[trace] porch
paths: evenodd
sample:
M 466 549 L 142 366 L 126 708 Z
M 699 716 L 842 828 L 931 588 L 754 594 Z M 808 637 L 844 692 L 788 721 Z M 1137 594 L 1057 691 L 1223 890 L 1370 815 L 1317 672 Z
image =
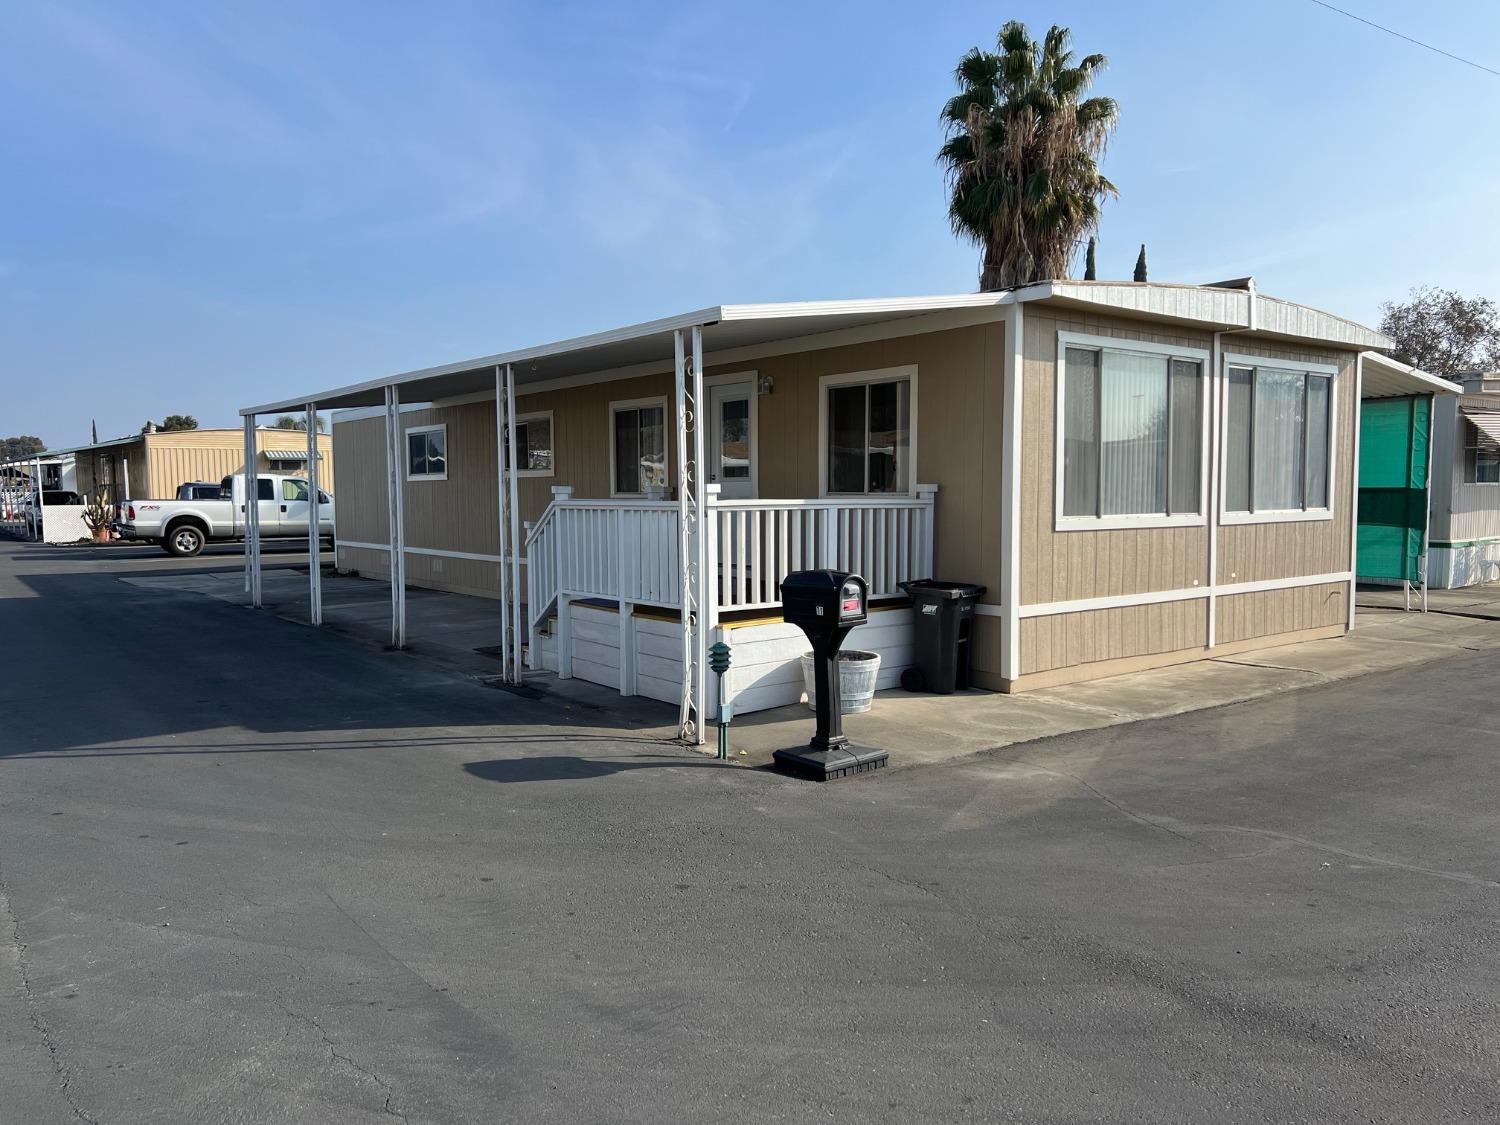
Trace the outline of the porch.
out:
M 614 687 L 624 696 L 643 695 L 676 703 L 683 695 L 683 668 L 692 666 L 691 638 L 699 634 L 730 645 L 734 656 L 724 687 L 738 714 L 794 703 L 801 695 L 799 656 L 808 648 L 800 632 L 779 620 L 779 584 L 788 573 L 827 568 L 861 573 L 869 583 L 873 622 L 852 634 L 848 646 L 876 651 L 882 655 L 881 687 L 892 686 L 911 661 L 911 624 L 900 583 L 933 575 L 935 485 L 919 485 L 914 495 L 796 499 L 725 499 L 715 483 L 704 489 L 704 575 L 694 601 L 697 567 L 683 565 L 682 507 L 675 501 L 576 499 L 570 486 L 556 486 L 545 512 L 525 527 L 527 666 Z M 705 712 L 718 712 L 717 680 L 705 684 Z M 684 629 L 684 604 L 695 607 Z

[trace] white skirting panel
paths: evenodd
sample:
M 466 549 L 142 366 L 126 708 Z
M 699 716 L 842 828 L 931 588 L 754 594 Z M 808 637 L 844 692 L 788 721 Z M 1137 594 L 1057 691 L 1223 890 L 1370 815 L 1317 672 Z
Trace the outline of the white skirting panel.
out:
M 716 629 L 713 640 L 722 640 L 731 647 L 731 668 L 725 679 L 737 716 L 801 702 L 804 696 L 799 656 L 811 650 L 799 628 L 779 622 Z M 675 704 L 681 696 L 680 624 L 639 615 L 635 620 L 635 694 Z M 571 612 L 573 624 L 572 657 L 574 677 L 616 689 L 619 684 L 619 622 L 615 611 L 575 603 Z M 913 613 L 904 608 L 872 612 L 870 623 L 853 630 L 844 648 L 879 652 L 883 659 L 876 690 L 898 687 L 901 672 L 913 663 Z M 542 637 L 537 656 L 543 669 L 556 671 L 558 667 L 556 637 Z M 715 717 L 718 707 L 716 678 L 710 675 L 707 713 Z
M 1429 549 L 1428 566 L 1429 585 L 1433 588 L 1456 588 L 1500 580 L 1500 539 L 1451 548 L 1433 547 Z

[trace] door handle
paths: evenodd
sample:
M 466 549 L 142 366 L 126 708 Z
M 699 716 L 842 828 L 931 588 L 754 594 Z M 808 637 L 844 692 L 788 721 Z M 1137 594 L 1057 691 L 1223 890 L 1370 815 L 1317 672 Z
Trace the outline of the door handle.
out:
M 280 511 L 285 514 L 288 510 L 288 509 L 286 504 L 282 504 L 280 507 Z

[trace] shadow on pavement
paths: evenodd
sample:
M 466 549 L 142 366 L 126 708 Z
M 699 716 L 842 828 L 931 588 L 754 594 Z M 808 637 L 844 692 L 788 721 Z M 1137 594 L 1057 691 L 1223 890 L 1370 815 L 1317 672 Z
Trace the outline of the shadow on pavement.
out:
M 545 755 L 513 759 L 496 759 L 465 764 L 463 770 L 480 779 L 508 784 L 515 783 L 596 779 L 634 770 L 683 767 L 740 768 L 731 764 L 703 758 L 671 758 L 656 756 L 633 756 L 629 758 L 594 759 L 561 755 Z

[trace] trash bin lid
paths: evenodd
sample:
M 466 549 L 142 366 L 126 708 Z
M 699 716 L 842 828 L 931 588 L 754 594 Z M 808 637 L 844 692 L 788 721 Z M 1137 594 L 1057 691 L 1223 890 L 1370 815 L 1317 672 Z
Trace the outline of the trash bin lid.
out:
M 904 581 L 899 584 L 901 589 L 910 596 L 923 598 L 925 600 L 955 600 L 966 597 L 977 598 L 983 596 L 987 590 L 986 586 L 969 583 L 925 579 Z

